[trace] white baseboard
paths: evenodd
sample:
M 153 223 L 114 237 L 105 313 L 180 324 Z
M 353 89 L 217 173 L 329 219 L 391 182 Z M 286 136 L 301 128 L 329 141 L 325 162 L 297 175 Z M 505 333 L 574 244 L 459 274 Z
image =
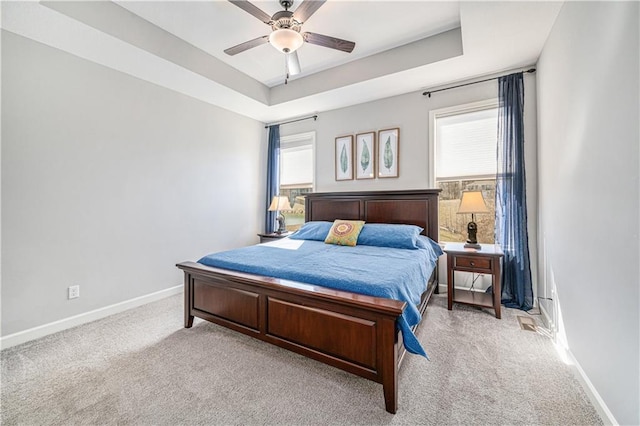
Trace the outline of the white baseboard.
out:
M 619 425 L 614 416 L 608 408 L 606 404 L 599 394 L 578 362 L 570 350 L 564 350 L 565 353 L 571 364 L 572 369 L 576 378 L 577 378 L 592 404 L 600 416 L 605 425 Z
M 9 335 L 0 338 L 0 349 L 4 349 L 46 336 L 61 331 L 90 322 L 155 301 L 183 292 L 183 284 L 170 288 L 128 300 L 108 306 L 36 327 Z
M 547 311 L 543 306 L 542 304 L 538 303 L 538 307 L 541 313 L 543 323 L 545 327 L 549 330 L 555 330 L 555 326 L 553 321 L 550 315 Z M 555 336 L 552 337 L 555 339 Z
M 537 305 L 540 309 L 542 320 L 544 325 L 549 331 L 555 346 L 558 351 L 563 353 L 566 362 L 570 364 L 574 375 L 577 379 L 584 391 L 605 425 L 618 425 L 618 423 L 613 415 L 574 356 L 570 349 L 566 349 L 557 343 L 557 338 L 554 321 L 548 311 L 544 308 L 542 304 Z

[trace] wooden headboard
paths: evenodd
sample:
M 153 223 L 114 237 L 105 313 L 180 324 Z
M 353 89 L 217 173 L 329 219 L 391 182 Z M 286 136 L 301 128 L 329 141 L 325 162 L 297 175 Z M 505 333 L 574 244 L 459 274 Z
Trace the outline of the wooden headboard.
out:
M 438 240 L 438 197 L 441 190 L 437 189 L 427 189 L 423 190 L 381 191 L 353 192 L 313 193 L 306 195 L 305 208 L 305 221 L 332 221 L 336 219 L 355 220 L 363 220 L 369 223 L 413 224 L 424 228 L 423 234 L 436 241 Z

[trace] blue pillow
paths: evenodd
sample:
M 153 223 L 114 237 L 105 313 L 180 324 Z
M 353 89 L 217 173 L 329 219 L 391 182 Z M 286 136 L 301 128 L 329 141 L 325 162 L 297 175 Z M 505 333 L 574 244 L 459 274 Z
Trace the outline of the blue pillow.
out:
M 316 221 L 311 221 L 303 224 L 301 228 L 289 237 L 290 239 L 324 241 L 326 238 L 334 222 Z
M 357 245 L 365 245 L 385 247 L 409 249 L 418 249 L 417 240 L 423 228 L 414 225 L 392 224 L 365 224 L 358 238 Z
M 443 254 L 442 248 L 439 244 L 428 237 L 423 235 L 419 235 L 416 242 L 418 248 L 431 250 L 435 253 L 437 258 Z

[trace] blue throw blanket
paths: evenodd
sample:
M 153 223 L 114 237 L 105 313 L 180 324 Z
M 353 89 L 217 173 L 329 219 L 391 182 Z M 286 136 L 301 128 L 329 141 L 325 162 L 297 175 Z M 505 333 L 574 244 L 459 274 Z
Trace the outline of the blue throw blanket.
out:
M 327 244 L 317 241 L 304 241 L 298 249 L 294 250 L 280 248 L 268 244 L 252 246 L 208 255 L 197 261 L 204 265 L 307 283 L 335 289 L 407 302 L 407 306 L 397 323 L 403 335 L 404 346 L 410 352 L 428 357 L 410 327 L 420 322 L 421 317 L 417 307 L 440 253 L 436 253 L 432 247 L 413 250 L 361 245 L 350 247 Z

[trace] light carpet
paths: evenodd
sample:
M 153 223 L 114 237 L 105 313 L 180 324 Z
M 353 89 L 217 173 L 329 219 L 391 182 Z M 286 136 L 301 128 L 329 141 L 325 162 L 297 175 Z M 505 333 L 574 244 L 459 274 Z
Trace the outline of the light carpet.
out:
M 182 329 L 182 296 L 178 295 L 2 351 L 1 418 L 3 425 L 61 425 L 84 424 L 108 425 L 303 424 L 487 424 L 597 425 L 603 423 L 568 366 L 560 360 L 550 340 L 542 334 L 521 330 L 516 317 L 524 312 L 503 308 L 503 320 L 496 319 L 491 311 L 456 305 L 452 311 L 446 310 L 446 295 L 434 295 L 417 335 L 430 356 L 431 362 L 412 354 L 407 356 L 399 374 L 399 407 L 397 415 L 386 413 L 381 385 L 204 321 L 196 319 L 192 329 Z

